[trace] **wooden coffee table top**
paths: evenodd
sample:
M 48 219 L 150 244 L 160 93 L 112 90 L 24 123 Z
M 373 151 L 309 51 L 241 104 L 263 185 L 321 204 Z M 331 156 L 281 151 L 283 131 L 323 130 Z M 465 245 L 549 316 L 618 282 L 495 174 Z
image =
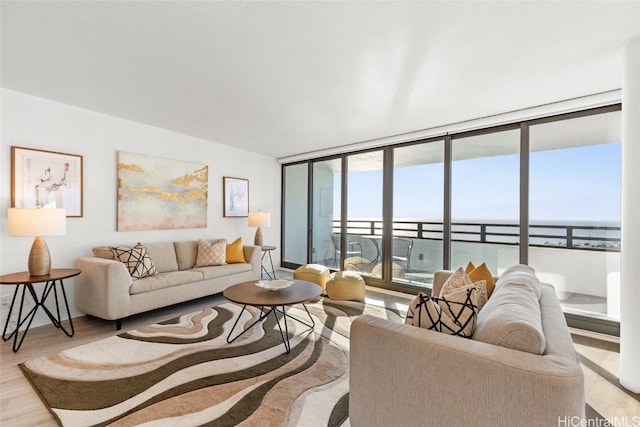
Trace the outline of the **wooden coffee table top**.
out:
M 244 305 L 273 307 L 278 306 L 290 305 L 304 302 L 321 295 L 322 291 L 321 287 L 314 283 L 301 280 L 293 280 L 294 283 L 289 287 L 275 291 L 264 289 L 256 285 L 257 281 L 252 281 L 244 282 L 231 286 L 222 292 L 224 297 L 233 302 Z

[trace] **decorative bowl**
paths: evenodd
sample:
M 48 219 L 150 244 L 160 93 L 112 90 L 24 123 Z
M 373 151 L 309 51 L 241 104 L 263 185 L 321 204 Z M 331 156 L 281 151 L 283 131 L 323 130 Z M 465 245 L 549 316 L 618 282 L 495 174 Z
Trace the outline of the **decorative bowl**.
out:
M 277 291 L 291 286 L 295 282 L 291 281 L 282 279 L 277 279 L 275 280 L 261 280 L 255 283 L 256 285 L 264 289 L 272 291 Z

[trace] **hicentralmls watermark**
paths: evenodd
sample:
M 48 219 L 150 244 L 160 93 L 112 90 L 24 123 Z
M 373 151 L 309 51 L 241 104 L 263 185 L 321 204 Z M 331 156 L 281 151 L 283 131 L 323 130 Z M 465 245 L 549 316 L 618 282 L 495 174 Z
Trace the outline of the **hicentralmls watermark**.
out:
M 587 419 L 576 416 L 572 416 L 558 417 L 558 427 L 640 427 L 640 415 L 635 416 L 615 416 L 607 418 L 603 418 Z

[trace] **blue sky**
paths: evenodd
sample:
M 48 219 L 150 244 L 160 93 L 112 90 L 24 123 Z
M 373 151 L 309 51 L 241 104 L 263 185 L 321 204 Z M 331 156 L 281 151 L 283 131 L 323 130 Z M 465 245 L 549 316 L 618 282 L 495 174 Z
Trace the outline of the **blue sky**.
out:
M 543 151 L 532 152 L 530 156 L 530 217 L 532 221 L 587 221 L 595 223 L 606 221 L 620 221 L 620 165 L 621 147 L 620 142 Z M 517 220 L 519 205 L 519 155 L 506 155 L 493 157 L 457 161 L 453 163 L 452 178 L 452 213 L 454 220 L 471 219 Z M 443 164 L 438 164 L 397 168 L 394 177 L 394 217 L 398 219 L 404 218 L 441 219 L 443 210 Z M 382 171 L 350 173 L 348 217 L 380 218 L 382 214 Z M 334 206 L 339 206 L 338 193 L 334 194 Z

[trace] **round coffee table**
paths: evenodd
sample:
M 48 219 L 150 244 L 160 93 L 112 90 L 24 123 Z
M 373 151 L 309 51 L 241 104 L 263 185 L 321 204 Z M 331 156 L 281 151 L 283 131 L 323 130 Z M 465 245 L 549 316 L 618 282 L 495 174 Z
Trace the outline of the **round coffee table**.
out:
M 230 343 L 234 341 L 257 324 L 261 322 L 273 313 L 285 346 L 286 353 L 290 353 L 291 348 L 288 334 L 287 317 L 297 321 L 311 329 L 316 325 L 304 302 L 308 301 L 321 295 L 322 291 L 321 287 L 314 283 L 301 280 L 293 280 L 291 286 L 275 291 L 262 288 L 256 285 L 257 281 L 244 282 L 231 286 L 223 291 L 223 296 L 232 302 L 244 305 L 227 337 L 227 342 Z M 233 338 L 231 337 L 243 313 L 248 305 L 261 308 L 261 314 L 258 319 L 253 322 Z M 302 304 L 311 322 L 307 323 L 296 317 L 286 313 L 286 307 L 295 304 Z M 284 332 L 278 317 L 279 312 L 284 320 Z

